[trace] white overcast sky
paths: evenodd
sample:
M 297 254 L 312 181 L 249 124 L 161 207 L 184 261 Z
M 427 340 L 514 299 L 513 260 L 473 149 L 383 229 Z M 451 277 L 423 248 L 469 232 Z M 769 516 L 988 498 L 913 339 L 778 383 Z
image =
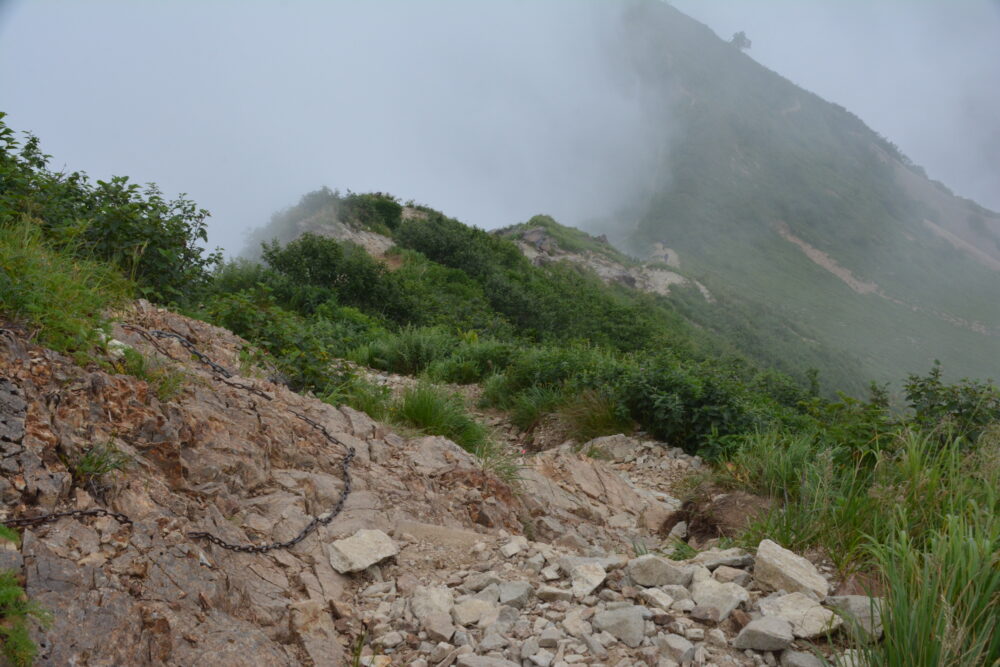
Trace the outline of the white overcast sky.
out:
M 498 0 L 243 1 L 0 0 L 0 106 L 10 126 L 39 135 L 55 166 L 83 170 L 98 178 L 121 173 L 141 182 L 155 181 L 170 195 L 183 191 L 212 212 L 210 241 L 238 252 L 246 229 L 264 224 L 271 214 L 316 187 L 387 191 L 428 204 L 483 228 L 509 224 L 545 211 L 570 224 L 614 211 L 648 180 L 656 146 L 669 129 L 614 85 L 601 40 L 614 9 L 610 2 Z M 725 37 L 744 29 L 753 42 L 749 55 L 800 85 L 850 109 L 958 193 L 1000 210 L 1000 3 L 996 0 L 676 0 L 673 4 Z

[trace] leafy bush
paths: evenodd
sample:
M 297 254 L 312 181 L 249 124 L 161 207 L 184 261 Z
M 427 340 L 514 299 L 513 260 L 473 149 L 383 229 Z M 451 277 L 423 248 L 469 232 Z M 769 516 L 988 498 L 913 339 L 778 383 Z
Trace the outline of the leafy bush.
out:
M 340 219 L 379 232 L 389 234 L 398 227 L 401 221 L 403 208 L 393 196 L 381 193 L 356 194 L 350 192 L 340 200 Z
M 148 185 L 143 189 L 122 176 L 91 184 L 86 174 L 78 172 L 67 174 L 48 171 L 49 156 L 41 152 L 37 138 L 30 137 L 20 146 L 12 130 L 3 123 L 4 114 L 0 113 L 0 225 L 6 226 L 20 220 L 38 226 L 46 240 L 65 248 L 78 257 L 109 261 L 134 280 L 145 295 L 160 302 L 180 301 L 206 284 L 210 270 L 221 258 L 220 252 L 205 254 L 200 244 L 207 240 L 206 219 L 209 213 L 182 197 L 168 202 L 154 184 Z
M 914 410 L 914 420 L 920 427 L 937 431 L 947 437 L 957 436 L 975 443 L 988 425 L 1000 422 L 1000 390 L 990 383 L 965 380 L 955 384 L 945 384 L 942 380 L 942 371 L 940 363 L 936 363 L 926 377 L 910 374 L 904 388 L 909 405 Z

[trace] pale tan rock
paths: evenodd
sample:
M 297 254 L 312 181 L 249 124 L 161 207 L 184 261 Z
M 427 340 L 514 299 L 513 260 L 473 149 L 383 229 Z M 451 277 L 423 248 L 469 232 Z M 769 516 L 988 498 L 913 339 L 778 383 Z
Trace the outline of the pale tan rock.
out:
M 342 574 L 359 572 L 373 565 L 398 554 L 399 550 L 397 546 L 389 536 L 380 530 L 360 530 L 351 537 L 336 541 L 329 546 L 329 562 L 336 571 Z
M 811 592 L 821 601 L 828 595 L 829 584 L 812 563 L 770 540 L 764 539 L 758 547 L 754 569 L 754 579 L 760 584 L 770 590 L 791 592 Z

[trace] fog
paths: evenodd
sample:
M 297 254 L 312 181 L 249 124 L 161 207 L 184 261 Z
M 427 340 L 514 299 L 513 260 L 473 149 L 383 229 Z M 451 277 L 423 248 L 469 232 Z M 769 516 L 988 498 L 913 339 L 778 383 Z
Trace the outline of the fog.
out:
M 246 232 L 317 187 L 385 191 L 429 205 L 484 228 L 515 223 L 542 211 L 572 225 L 615 212 L 670 177 L 663 167 L 673 131 L 666 100 L 652 97 L 615 67 L 617 4 L 579 1 L 433 2 L 36 2 L 6 2 L 0 9 L 0 105 L 10 126 L 38 134 L 55 167 L 84 170 L 97 179 L 119 174 L 157 183 L 169 194 L 183 192 L 211 211 L 210 242 L 238 252 Z M 1000 209 L 1000 8 L 989 1 L 867 4 L 770 2 L 758 3 L 678 1 L 674 4 L 726 37 L 744 29 L 754 43 L 748 54 L 799 84 L 849 108 L 959 193 Z

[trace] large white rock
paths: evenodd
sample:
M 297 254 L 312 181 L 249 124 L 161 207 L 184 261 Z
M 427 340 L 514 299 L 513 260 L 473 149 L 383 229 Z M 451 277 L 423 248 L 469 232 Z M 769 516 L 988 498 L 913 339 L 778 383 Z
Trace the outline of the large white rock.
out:
M 431 614 L 451 614 L 454 603 L 452 591 L 446 587 L 440 586 L 435 587 L 427 586 L 419 586 L 415 591 L 410 602 L 410 608 L 413 616 L 420 620 Z
M 692 613 L 695 618 L 717 622 L 724 620 L 741 604 L 749 601 L 749 595 L 746 589 L 734 583 L 721 583 L 711 578 L 707 578 L 695 582 L 691 588 L 692 597 L 696 606 Z
M 582 563 L 571 570 L 570 575 L 572 583 L 571 589 L 573 594 L 577 599 L 581 599 L 589 595 L 601 585 L 605 580 L 607 575 L 604 567 L 597 563 Z
M 645 630 L 645 621 L 643 613 L 643 607 L 637 606 L 631 606 L 597 613 L 593 619 L 593 625 L 596 629 L 607 632 L 631 648 L 637 648 L 642 642 Z
M 690 566 L 680 565 L 667 559 L 651 554 L 647 554 L 631 560 L 627 563 L 627 571 L 633 582 L 641 586 L 649 587 L 669 585 L 678 585 L 687 586 L 692 580 L 693 570 Z
M 806 639 L 821 637 L 843 625 L 843 619 L 808 596 L 798 592 L 779 597 L 761 600 L 759 604 L 760 610 L 764 616 L 775 616 L 789 622 L 796 637 Z
M 349 538 L 334 541 L 329 547 L 329 562 L 336 571 L 343 574 L 359 572 L 387 558 L 395 556 L 399 553 L 399 548 L 389 536 L 380 530 L 362 529 Z
M 826 580 L 809 561 L 784 548 L 772 541 L 765 539 L 760 542 L 755 560 L 754 577 L 759 584 L 774 591 L 783 590 L 787 592 L 812 592 L 821 602 L 829 593 L 829 585 Z

